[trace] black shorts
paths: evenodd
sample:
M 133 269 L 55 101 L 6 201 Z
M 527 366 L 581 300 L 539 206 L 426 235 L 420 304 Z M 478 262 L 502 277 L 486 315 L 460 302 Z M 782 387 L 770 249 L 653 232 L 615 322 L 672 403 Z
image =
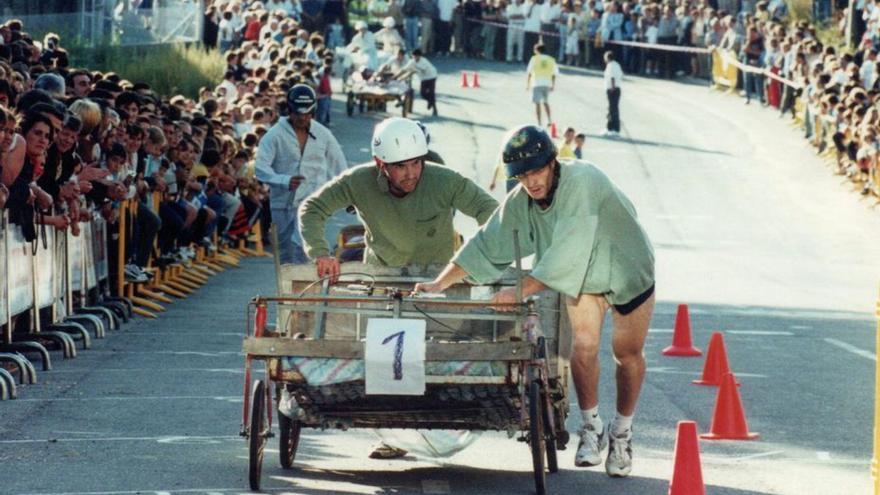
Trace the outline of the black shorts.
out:
M 639 307 L 652 296 L 655 290 L 655 286 L 653 283 L 651 287 L 627 303 L 618 305 L 613 305 L 615 309 L 622 315 L 627 315 L 631 313 Z

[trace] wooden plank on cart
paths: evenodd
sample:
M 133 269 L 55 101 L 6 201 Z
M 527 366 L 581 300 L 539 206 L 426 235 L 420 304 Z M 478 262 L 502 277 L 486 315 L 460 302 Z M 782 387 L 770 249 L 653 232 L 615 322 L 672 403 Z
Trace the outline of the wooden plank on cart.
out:
M 243 342 L 243 352 L 250 355 L 264 357 L 279 357 L 290 356 L 319 358 L 364 359 L 364 342 L 347 341 L 309 340 L 284 338 L 248 337 Z M 486 342 L 448 343 L 426 342 L 426 361 L 517 361 L 531 357 L 531 345 L 526 342 Z

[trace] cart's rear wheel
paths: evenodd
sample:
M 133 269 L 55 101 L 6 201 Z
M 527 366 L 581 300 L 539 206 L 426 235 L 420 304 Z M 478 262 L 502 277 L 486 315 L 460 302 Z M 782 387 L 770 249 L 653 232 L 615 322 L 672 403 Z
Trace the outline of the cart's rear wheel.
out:
M 253 393 L 251 401 L 249 436 L 249 481 L 251 490 L 256 491 L 260 490 L 261 473 L 264 449 L 267 442 L 269 430 L 268 415 L 268 410 L 266 406 L 266 391 L 264 382 L 261 380 L 255 380 L 253 387 Z
M 295 419 L 291 419 L 279 411 L 278 418 L 280 434 L 279 435 L 279 443 L 280 463 L 283 468 L 288 469 L 292 468 L 299 442 L 301 430 L 301 422 Z
M 346 107 L 346 113 L 350 118 L 353 114 L 355 106 L 355 96 L 353 92 L 349 92 L 347 96 Z
M 547 459 L 547 468 L 550 473 L 555 473 L 558 471 L 557 452 L 556 433 L 551 424 L 550 419 L 553 412 L 550 402 L 549 391 L 546 391 L 542 396 L 541 406 L 542 405 L 543 428 L 545 435 L 545 444 Z
M 540 387 L 540 383 L 536 380 L 531 380 L 529 387 L 529 430 L 530 445 L 533 462 L 534 477 L 537 495 L 545 495 L 545 466 L 544 462 L 545 448 L 545 440 L 543 430 L 544 423 L 542 410 L 544 409 Z

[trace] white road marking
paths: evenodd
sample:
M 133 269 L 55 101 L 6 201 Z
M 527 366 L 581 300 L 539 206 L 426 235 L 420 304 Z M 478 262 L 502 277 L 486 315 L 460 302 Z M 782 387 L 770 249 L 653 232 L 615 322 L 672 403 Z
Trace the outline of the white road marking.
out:
M 872 360 L 876 362 L 877 358 L 875 354 L 866 350 L 861 349 L 854 346 L 845 342 L 836 339 L 830 338 L 825 338 L 824 341 L 830 344 L 852 353 L 865 358 Z
M 695 376 L 701 376 L 702 372 L 685 371 L 670 367 L 649 367 L 645 370 L 650 373 L 671 374 L 677 374 Z M 768 378 L 767 375 L 748 373 L 736 372 L 735 377 L 760 378 Z
M 812 329 L 812 327 L 811 326 L 803 325 L 790 325 L 789 328 L 792 329 L 799 330 L 803 330 Z
M 673 333 L 674 329 L 660 328 L 650 328 L 648 333 Z
M 69 373 L 92 372 L 98 371 L 103 372 L 147 372 L 151 373 L 160 372 L 198 372 L 223 373 L 244 374 L 243 368 L 102 368 L 98 369 L 92 368 L 73 368 L 75 369 L 53 370 L 48 373 Z
M 830 452 L 824 451 L 817 451 L 816 454 L 817 458 L 822 461 L 830 461 L 831 457 Z
M 731 330 L 723 333 L 738 335 L 752 335 L 775 336 L 791 336 L 795 335 L 791 332 L 785 331 L 771 331 L 749 330 Z
M 70 401 L 88 401 L 105 400 L 110 401 L 117 400 L 121 401 L 140 400 L 210 400 L 235 402 L 234 401 L 242 402 L 242 396 L 133 396 L 129 397 L 125 396 L 112 396 L 110 397 L 90 397 L 68 398 L 20 398 L 15 400 L 14 403 L 25 402 L 47 402 Z
M 0 444 L 20 444 L 55 443 L 94 442 L 128 442 L 141 441 L 174 444 L 190 443 L 195 444 L 218 443 L 222 441 L 238 440 L 242 437 L 235 435 L 226 435 L 222 436 L 168 436 L 146 437 L 100 437 L 78 438 L 21 439 L 15 440 L 0 440 Z
M 449 482 L 445 480 L 422 480 L 422 489 L 423 493 L 428 494 L 447 494 L 451 493 L 450 489 Z
M 736 457 L 729 457 L 709 455 L 703 456 L 704 459 L 720 463 L 733 463 L 751 460 L 760 458 L 773 456 L 786 453 L 779 449 L 778 451 L 763 452 L 759 453 Z

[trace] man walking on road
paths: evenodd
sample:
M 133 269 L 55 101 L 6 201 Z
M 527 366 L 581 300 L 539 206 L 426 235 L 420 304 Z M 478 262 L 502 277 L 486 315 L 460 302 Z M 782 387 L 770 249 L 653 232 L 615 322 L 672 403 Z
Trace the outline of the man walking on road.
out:
M 608 99 L 608 109 L 606 130 L 603 132 L 603 136 L 612 137 L 618 137 L 620 130 L 620 125 L 619 104 L 621 96 L 621 85 L 623 77 L 623 71 L 619 64 L 615 59 L 614 51 L 605 51 L 604 58 L 606 65 L 604 72 L 604 81 L 607 99 Z
M 313 89 L 306 84 L 297 84 L 287 92 L 288 117 L 279 120 L 263 137 L 260 141 L 255 160 L 256 175 L 259 180 L 270 186 L 270 201 L 272 220 L 277 228 L 281 263 L 306 263 L 308 259 L 305 254 L 297 225 L 297 209 L 303 199 L 334 177 L 348 168 L 346 159 L 338 142 L 328 129 L 313 119 L 318 100 Z
M 583 421 L 575 462 L 576 466 L 593 466 L 601 463 L 601 452 L 609 445 L 605 469 L 613 477 L 628 476 L 632 467 L 632 421 L 646 369 L 643 349 L 654 305 L 654 260 L 653 249 L 630 201 L 598 167 L 581 160 L 560 163 L 552 140 L 542 128 L 528 125 L 512 130 L 504 144 L 503 157 L 508 176 L 517 178 L 520 185 L 511 192 L 485 225 L 460 249 L 451 262 L 434 281 L 415 285 L 416 292 L 440 292 L 467 277 L 478 283 L 488 283 L 498 279 L 506 268 L 515 261 L 514 231 L 520 231 L 521 256 L 535 255 L 534 267 L 522 283 L 522 297 L 528 297 L 546 289 L 558 291 L 565 299 L 572 330 L 571 370 Z M 612 347 L 616 364 L 617 398 L 616 417 L 606 431 L 598 414 L 599 344 L 604 317 L 610 309 L 613 322 Z M 498 304 L 519 303 L 514 287 L 496 292 L 491 302 Z
M 434 117 L 438 115 L 436 104 L 436 87 L 437 71 L 433 64 L 424 57 L 421 49 L 415 49 L 412 53 L 412 58 L 394 77 L 397 79 L 404 79 L 413 74 L 418 75 L 420 82 L 420 94 L 428 103 L 427 110 L 432 110 Z
M 541 105 L 543 104 L 547 117 L 548 126 L 552 122 L 551 111 L 549 103 L 549 93 L 555 89 L 555 82 L 559 72 L 555 59 L 551 56 L 545 54 L 545 46 L 540 43 L 534 46 L 534 53 L 529 62 L 527 68 L 527 82 L 526 89 L 532 91 L 532 100 L 535 105 L 538 125 L 542 126 L 542 120 Z

